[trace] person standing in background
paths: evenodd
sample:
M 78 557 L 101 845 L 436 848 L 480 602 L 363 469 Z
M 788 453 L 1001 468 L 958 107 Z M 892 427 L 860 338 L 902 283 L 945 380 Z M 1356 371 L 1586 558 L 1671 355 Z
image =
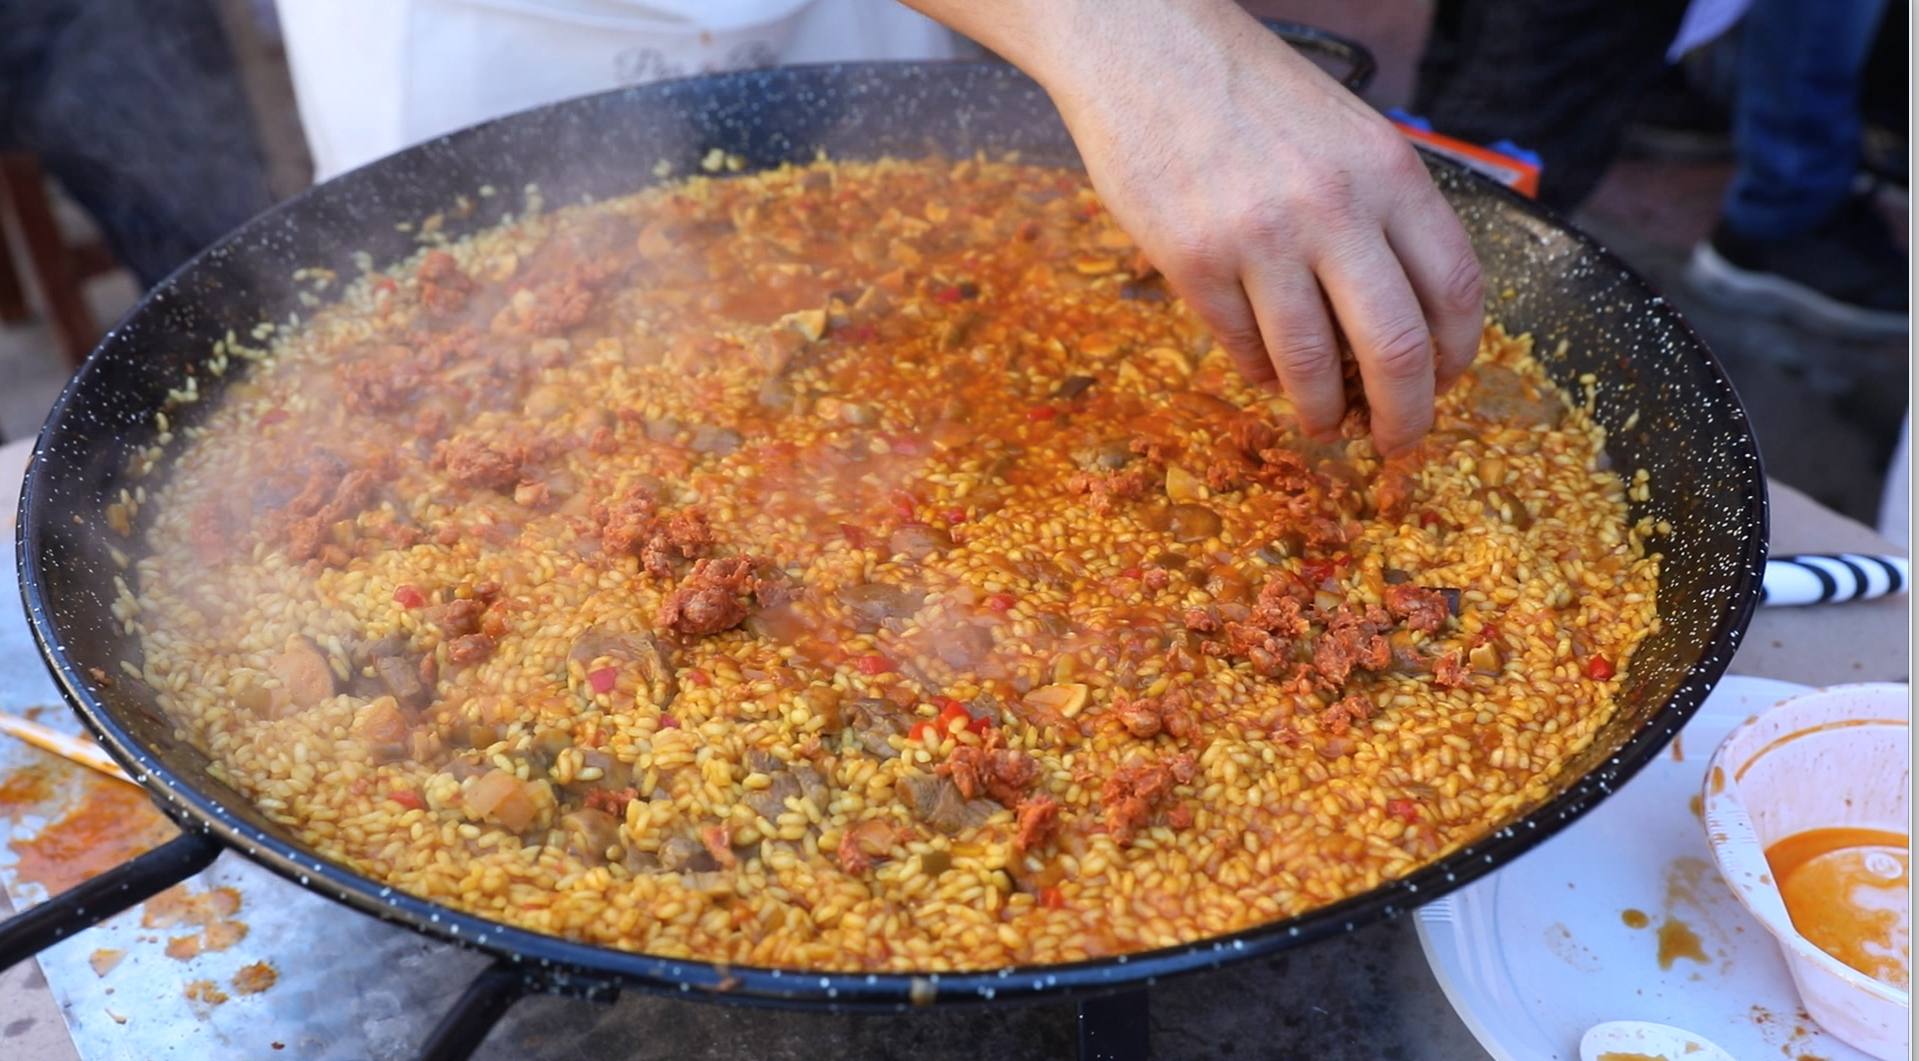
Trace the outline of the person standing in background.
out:
M 273 204 L 261 151 L 222 25 L 210 0 L 0 0 L 0 150 L 27 151 L 91 215 L 112 253 L 146 287 L 151 287 L 198 251 Z
M 1737 167 L 1715 231 L 1695 249 L 1687 278 L 1702 294 L 1749 311 L 1766 312 L 1824 333 L 1865 338 L 1903 335 L 1908 329 L 1907 261 L 1867 189 L 1860 187 L 1863 127 L 1860 96 L 1865 66 L 1886 10 L 1885 0 L 1754 0 L 1739 34 L 1739 90 L 1734 110 Z
M 1581 205 L 1618 154 L 1637 102 L 1677 52 L 1705 41 L 1687 30 L 1701 20 L 1718 29 L 1739 21 L 1738 88 L 1734 108 L 1736 170 L 1712 236 L 1695 249 L 1687 279 L 1705 296 L 1827 333 L 1864 338 L 1904 334 L 1907 324 L 1906 264 L 1885 221 L 1854 185 L 1862 170 L 1861 85 L 1867 59 L 1886 9 L 1882 0 L 1652 0 L 1626 7 L 1602 0 L 1438 0 L 1413 107 L 1439 131 L 1480 143 L 1507 138 L 1542 155 L 1541 200 L 1566 213 Z

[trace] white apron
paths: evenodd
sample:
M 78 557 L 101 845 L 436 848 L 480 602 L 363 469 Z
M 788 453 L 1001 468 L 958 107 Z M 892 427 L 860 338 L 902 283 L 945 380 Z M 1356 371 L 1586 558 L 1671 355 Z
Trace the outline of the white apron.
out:
M 955 56 L 959 40 L 948 30 L 891 0 L 276 0 L 300 114 L 319 181 L 441 133 L 551 101 L 661 78 L 785 63 L 870 59 L 935 59 Z

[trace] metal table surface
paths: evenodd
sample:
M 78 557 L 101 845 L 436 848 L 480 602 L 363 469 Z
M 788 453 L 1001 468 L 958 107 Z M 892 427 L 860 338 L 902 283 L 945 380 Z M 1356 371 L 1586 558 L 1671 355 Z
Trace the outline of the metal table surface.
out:
M 0 976 L 0 1056 L 52 1061 L 83 1059 L 351 1058 L 407 1056 L 485 960 L 343 909 L 228 853 L 187 888 L 230 886 L 239 892 L 247 936 L 231 948 L 182 963 L 162 953 L 168 931 L 141 929 L 139 909 L 121 914 Z M 1152 990 L 1152 1039 L 1156 1056 L 1186 1058 L 1309 1056 L 1324 1059 L 1459 1059 L 1483 1055 L 1429 972 L 1410 919 L 1401 918 L 1279 957 L 1163 983 Z M 1071 1055 L 1076 1015 L 1071 1003 L 891 1016 L 853 1016 L 747 1009 L 631 995 L 609 1006 L 553 997 L 522 1000 L 477 1055 L 484 1058 L 670 1057 L 1053 1058 Z M 1907 678 L 1910 658 L 1906 598 L 1820 608 L 1762 610 L 1731 671 L 1816 684 Z M 1864 527 L 1774 483 L 1774 551 L 1900 551 Z M 34 651 L 11 586 L 0 586 L 0 708 L 15 711 L 59 701 Z M 273 988 L 212 1006 L 185 998 L 185 983 L 206 978 L 225 988 L 239 967 L 264 959 L 280 973 Z M 0 505 L 8 534 L 28 444 L 0 446 Z M 37 887 L 18 885 L 10 852 L 0 845 L 0 908 L 44 897 Z M 0 738 L 0 777 L 38 754 Z M 88 961 L 97 948 L 121 948 L 128 956 L 104 977 Z M 41 721 L 79 729 L 66 711 L 55 707 Z

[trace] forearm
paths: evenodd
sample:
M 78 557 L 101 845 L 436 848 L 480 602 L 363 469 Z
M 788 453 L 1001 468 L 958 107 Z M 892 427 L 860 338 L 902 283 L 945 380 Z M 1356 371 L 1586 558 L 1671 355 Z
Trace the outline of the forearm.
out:
M 1045 86 L 1064 109 L 1072 98 L 1094 87 L 1151 79 L 1148 67 L 1161 72 L 1231 60 L 1228 42 L 1237 37 L 1265 31 L 1232 0 L 903 0 L 907 5 L 972 38 L 1014 64 Z

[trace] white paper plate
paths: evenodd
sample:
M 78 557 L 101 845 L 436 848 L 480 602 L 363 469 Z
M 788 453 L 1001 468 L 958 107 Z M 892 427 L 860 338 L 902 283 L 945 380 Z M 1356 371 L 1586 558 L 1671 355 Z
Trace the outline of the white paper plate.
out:
M 1736 724 L 1805 689 L 1791 683 L 1730 676 L 1712 693 L 1675 743 L 1622 789 L 1564 832 L 1497 873 L 1417 911 L 1415 920 L 1426 957 L 1450 1002 L 1482 1045 L 1499 1061 L 1577 1061 L 1580 1036 L 1597 1022 L 1626 1019 L 1660 1022 L 1700 1033 L 1740 1059 L 1817 1057 L 1831 1061 L 1871 1060 L 1819 1029 L 1803 1011 L 1773 937 L 1746 913 L 1717 874 L 1694 803 L 1710 755 Z M 1671 917 L 1697 934 L 1707 962 L 1676 958 L 1666 970 L 1659 963 L 1660 925 Z M 1646 914 L 1646 927 L 1631 928 L 1623 917 L 1628 909 Z

